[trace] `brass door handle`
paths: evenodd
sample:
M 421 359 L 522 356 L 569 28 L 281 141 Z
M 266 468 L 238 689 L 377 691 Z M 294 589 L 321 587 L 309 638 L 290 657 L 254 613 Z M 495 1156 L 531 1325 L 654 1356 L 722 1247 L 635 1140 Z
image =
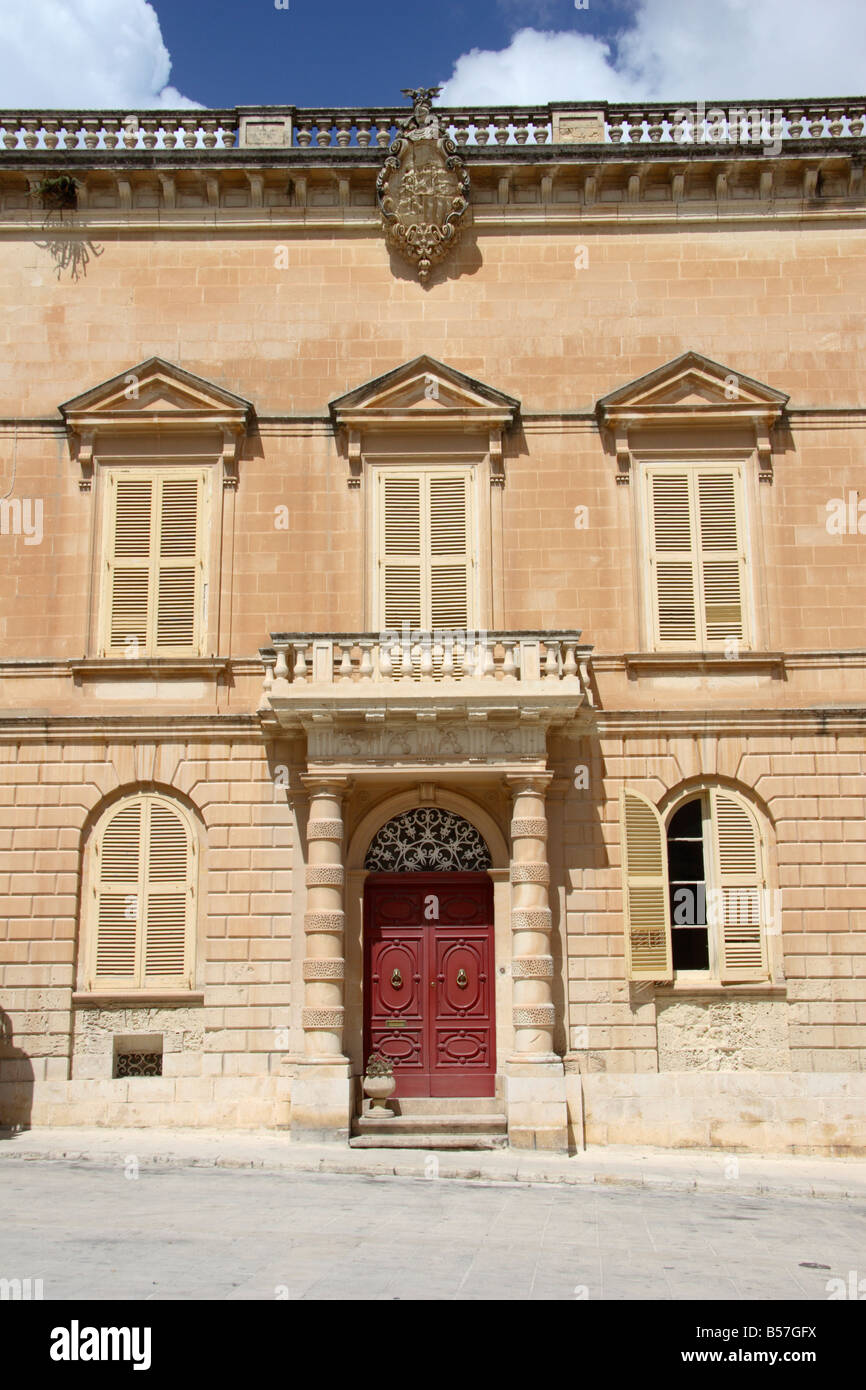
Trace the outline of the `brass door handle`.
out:
M 400 970 L 395 968 L 392 973 L 390 982 L 393 988 L 400 989 L 403 984 L 402 976 Z
M 466 972 L 464 968 L 460 968 L 457 974 L 456 981 L 459 988 L 464 989 L 467 987 L 468 983 Z

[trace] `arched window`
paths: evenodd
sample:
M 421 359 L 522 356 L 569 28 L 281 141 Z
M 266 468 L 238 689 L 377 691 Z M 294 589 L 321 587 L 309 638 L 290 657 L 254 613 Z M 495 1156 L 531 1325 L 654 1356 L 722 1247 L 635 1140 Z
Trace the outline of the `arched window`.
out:
M 89 852 L 85 954 L 86 987 L 93 990 L 109 987 L 127 990 L 192 987 L 194 980 L 194 947 L 197 901 L 198 854 L 195 835 L 187 813 L 179 804 L 160 794 L 142 793 L 124 799 L 106 812 L 96 829 Z
M 764 980 L 768 972 L 766 937 L 768 909 L 760 830 L 754 812 L 742 796 L 725 788 L 711 786 L 692 793 L 669 809 L 665 824 L 655 807 L 642 794 L 626 789 L 622 796 L 623 863 L 629 979 L 671 980 L 678 972 L 702 971 L 724 983 Z

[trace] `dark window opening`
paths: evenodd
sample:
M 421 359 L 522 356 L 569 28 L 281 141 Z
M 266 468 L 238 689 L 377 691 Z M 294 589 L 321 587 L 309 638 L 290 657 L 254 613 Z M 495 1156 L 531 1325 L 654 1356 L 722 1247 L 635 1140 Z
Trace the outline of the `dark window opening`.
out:
M 668 825 L 668 864 L 673 965 L 674 970 L 709 970 L 709 942 L 707 926 L 705 857 L 703 835 L 703 797 L 697 797 L 687 802 L 676 811 Z

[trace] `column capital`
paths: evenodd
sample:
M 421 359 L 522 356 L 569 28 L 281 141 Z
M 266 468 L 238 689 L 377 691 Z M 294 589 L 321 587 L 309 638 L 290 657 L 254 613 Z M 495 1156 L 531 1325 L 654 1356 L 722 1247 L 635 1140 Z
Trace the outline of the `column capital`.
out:
M 516 773 L 506 774 L 506 781 L 513 799 L 522 794 L 544 795 L 554 778 L 554 773 L 550 771 L 540 772 Z
M 299 778 L 308 795 L 312 796 L 318 793 L 335 795 L 343 798 L 352 788 L 354 779 L 347 775 L 340 774 L 314 773 L 303 773 Z

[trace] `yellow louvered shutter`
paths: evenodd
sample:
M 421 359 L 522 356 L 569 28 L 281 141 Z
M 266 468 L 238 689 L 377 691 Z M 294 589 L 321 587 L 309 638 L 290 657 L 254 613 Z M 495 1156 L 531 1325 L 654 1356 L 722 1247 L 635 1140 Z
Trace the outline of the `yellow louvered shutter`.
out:
M 385 475 L 381 480 L 382 500 L 380 519 L 382 539 L 380 558 L 382 617 L 383 627 L 399 632 L 404 622 L 416 630 L 422 626 L 423 582 L 422 477 Z
M 193 937 L 196 909 L 196 845 L 184 815 L 162 798 L 147 794 L 126 802 L 112 812 L 96 844 L 96 867 L 94 875 L 95 929 L 92 974 L 93 988 L 181 988 L 193 985 Z
M 626 931 L 626 961 L 627 979 L 670 981 L 673 977 L 666 841 L 661 818 L 653 805 L 639 793 L 623 789 L 621 806 L 623 889 Z
M 193 888 L 190 878 L 192 850 L 186 823 L 176 810 L 163 802 L 151 802 L 149 806 L 148 845 L 148 872 L 144 921 L 144 983 L 182 981 L 187 972 L 187 938 Z
M 405 629 L 428 635 L 428 641 L 435 642 L 433 662 L 434 674 L 442 672 L 442 642 L 454 634 L 462 634 L 473 625 L 472 598 L 474 580 L 472 547 L 471 478 L 469 471 L 432 469 L 402 473 L 383 473 L 379 479 L 379 624 L 385 630 L 401 636 Z M 459 669 L 464 661 L 462 636 L 458 636 L 458 653 L 454 658 L 454 668 Z M 416 650 L 412 661 L 417 675 L 420 657 Z M 393 664 L 398 672 L 403 659 L 402 653 Z
M 195 647 L 201 562 L 198 554 L 200 495 L 200 479 L 196 476 L 184 477 L 165 477 L 160 480 L 159 541 L 156 584 L 155 649 L 157 653 L 188 650 Z
M 764 890 L 760 841 L 757 826 L 752 813 L 739 798 L 717 788 L 710 791 L 716 878 L 716 904 L 712 916 L 718 927 L 721 981 L 730 983 L 765 979 L 767 972 L 765 925 L 763 920 Z
M 650 561 L 653 577 L 655 637 L 660 647 L 685 650 L 723 648 L 729 641 L 747 642 L 745 594 L 745 558 L 739 469 L 694 468 L 665 468 L 649 469 Z
M 465 474 L 443 476 L 431 475 L 428 480 L 430 541 L 430 576 L 429 625 L 430 629 L 465 630 L 469 625 L 470 596 L 469 479 Z
M 745 558 L 740 539 L 742 524 L 738 516 L 738 474 L 698 471 L 696 476 L 697 504 L 700 538 L 700 570 L 704 635 L 707 646 L 722 644 L 732 639 L 745 640 L 743 597 Z
M 196 655 L 200 651 L 204 584 L 203 522 L 205 476 L 196 470 L 149 470 L 145 477 L 140 470 L 111 470 L 108 481 L 109 514 L 108 531 L 106 618 L 102 648 L 103 654 L 146 655 Z
M 110 608 L 106 646 L 107 652 L 143 653 L 147 647 L 149 628 L 154 481 L 150 478 L 118 478 L 112 475 L 109 482 L 109 495 L 113 522 L 108 561 Z
M 690 479 L 688 472 L 659 471 L 650 473 L 651 566 L 654 574 L 656 638 L 665 647 L 695 648 L 698 640 L 696 555 Z
M 94 887 L 95 901 L 95 942 L 93 974 L 95 985 L 118 984 L 135 985 L 138 971 L 138 925 L 140 913 L 141 844 L 143 802 L 139 799 L 124 805 L 111 816 L 96 845 L 97 864 Z

